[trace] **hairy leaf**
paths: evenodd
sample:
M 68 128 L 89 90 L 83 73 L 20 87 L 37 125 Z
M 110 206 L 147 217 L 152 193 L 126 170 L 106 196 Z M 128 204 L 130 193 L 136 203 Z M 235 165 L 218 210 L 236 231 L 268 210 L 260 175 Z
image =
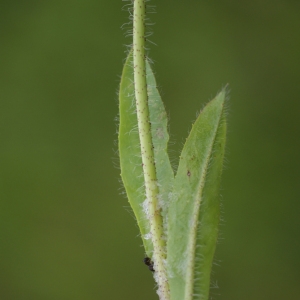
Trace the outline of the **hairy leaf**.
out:
M 226 93 L 225 88 L 216 98 L 207 104 L 194 124 L 182 151 L 176 176 L 168 213 L 167 265 L 171 295 L 171 300 L 192 300 L 199 299 L 204 300 L 208 299 L 211 269 L 213 257 L 217 240 L 220 205 L 219 187 L 223 161 L 226 132 L 224 105 Z
M 142 238 L 146 253 L 150 257 L 152 257 L 153 246 L 151 241 L 149 221 L 147 217 L 147 207 L 144 184 L 144 180 L 137 120 L 135 99 L 134 92 L 134 80 L 133 71 L 132 52 L 130 52 L 124 66 L 121 80 L 119 96 L 119 111 L 120 115 L 119 134 L 119 151 L 122 180 L 126 191 L 129 202 L 133 210 L 141 232 Z M 162 215 L 165 216 L 167 211 L 169 193 L 171 192 L 174 176 L 167 152 L 167 146 L 169 138 L 167 127 L 167 115 L 156 86 L 156 82 L 149 63 L 146 63 L 148 102 L 151 126 L 152 141 L 154 148 L 155 163 L 159 190 L 159 203 Z

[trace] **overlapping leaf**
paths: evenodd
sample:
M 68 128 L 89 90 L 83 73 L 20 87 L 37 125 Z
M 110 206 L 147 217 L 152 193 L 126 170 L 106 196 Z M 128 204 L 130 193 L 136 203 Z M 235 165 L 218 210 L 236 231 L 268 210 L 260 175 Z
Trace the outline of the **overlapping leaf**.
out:
M 175 180 L 167 152 L 167 145 L 169 138 L 167 130 L 167 118 L 163 103 L 157 90 L 154 76 L 150 66 L 147 61 L 147 79 L 148 103 L 151 126 L 152 141 L 154 148 L 155 164 L 159 190 L 159 203 L 165 227 L 165 236 L 167 240 L 167 262 L 168 278 L 170 289 L 171 300 L 208 300 L 211 268 L 217 239 L 220 207 L 219 202 L 219 188 L 223 162 L 226 133 L 226 127 L 224 107 L 226 93 L 225 89 L 203 109 L 195 123 L 185 144 L 180 157 L 179 165 Z M 151 239 L 149 222 L 145 213 L 145 190 L 134 93 L 132 53 L 129 54 L 123 70 L 120 88 L 120 110 L 119 149 L 122 178 L 130 204 L 135 214 L 141 233 L 146 253 L 151 258 L 153 247 Z
M 128 199 L 133 210 L 141 232 L 142 238 L 146 253 L 150 258 L 152 253 L 153 247 L 151 239 L 149 221 L 146 217 L 144 209 L 145 193 L 143 172 L 136 111 L 136 107 L 134 93 L 134 78 L 133 71 L 132 52 L 130 52 L 127 59 L 123 70 L 120 87 L 119 100 L 120 123 L 119 128 L 119 151 L 121 171 L 121 175 Z M 162 215 L 165 216 L 167 212 L 168 197 L 172 187 L 174 177 L 167 152 L 167 146 L 169 138 L 167 127 L 167 115 L 156 85 L 155 79 L 149 63 L 147 61 L 147 70 L 146 68 L 147 77 L 148 103 L 151 126 L 152 142 L 154 147 L 154 153 L 159 191 L 159 204 L 161 208 Z

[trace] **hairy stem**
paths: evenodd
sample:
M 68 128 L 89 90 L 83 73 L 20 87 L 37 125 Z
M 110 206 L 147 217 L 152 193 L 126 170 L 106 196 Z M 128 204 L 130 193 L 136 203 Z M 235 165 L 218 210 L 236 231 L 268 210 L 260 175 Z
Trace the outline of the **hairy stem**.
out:
M 140 143 L 143 167 L 146 195 L 148 206 L 148 216 L 150 224 L 151 236 L 153 244 L 153 254 L 152 259 L 154 262 L 155 276 L 158 286 L 158 293 L 161 300 L 169 300 L 169 289 L 164 262 L 166 258 L 165 249 L 165 240 L 163 236 L 163 223 L 158 204 L 158 198 L 159 192 L 157 184 L 157 179 L 151 131 L 151 126 L 149 116 L 146 71 L 145 42 L 145 22 L 146 6 L 144 0 L 134 0 L 133 36 L 134 78 L 136 105 Z

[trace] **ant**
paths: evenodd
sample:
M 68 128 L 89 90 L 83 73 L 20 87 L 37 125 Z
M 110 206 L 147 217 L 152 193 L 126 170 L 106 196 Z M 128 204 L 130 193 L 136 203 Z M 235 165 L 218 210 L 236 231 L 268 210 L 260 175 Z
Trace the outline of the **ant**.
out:
M 143 260 L 144 263 L 146 263 L 144 264 L 148 266 L 149 270 L 153 272 L 155 271 L 153 267 L 154 264 L 149 257 L 145 257 Z

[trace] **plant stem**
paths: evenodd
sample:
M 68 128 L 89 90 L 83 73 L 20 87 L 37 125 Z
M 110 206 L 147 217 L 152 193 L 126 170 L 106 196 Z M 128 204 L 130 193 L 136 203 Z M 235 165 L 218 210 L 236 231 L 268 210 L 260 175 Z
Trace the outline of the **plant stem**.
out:
M 151 130 L 151 125 L 149 119 L 149 115 L 146 72 L 145 39 L 145 24 L 146 6 L 144 0 L 134 0 L 133 36 L 133 53 L 135 94 L 138 125 L 142 159 L 145 185 L 146 195 L 148 206 L 148 216 L 150 224 L 150 231 L 153 244 L 153 254 L 152 259 L 154 263 L 155 276 L 158 286 L 158 293 L 161 300 L 169 300 L 169 289 L 166 271 L 164 262 L 166 258 L 165 241 L 163 235 L 163 223 L 158 204 L 158 200 L 159 190 L 157 184 L 157 179 L 152 139 Z

